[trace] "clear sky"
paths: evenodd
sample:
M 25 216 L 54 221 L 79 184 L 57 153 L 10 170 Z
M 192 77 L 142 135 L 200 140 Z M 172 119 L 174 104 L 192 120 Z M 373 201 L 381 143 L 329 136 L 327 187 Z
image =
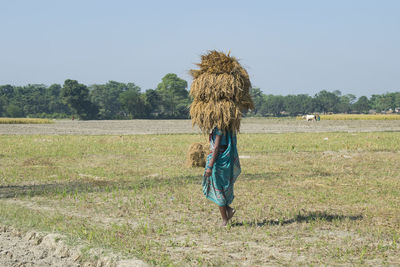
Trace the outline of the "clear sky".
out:
M 259 1 L 213 0 L 194 1 L 186 0 L 143 1 L 127 0 L 0 0 L 0 84 L 24 85 L 30 83 L 62 83 L 66 79 L 75 79 L 84 84 L 104 83 L 110 80 L 122 82 L 134 82 L 144 90 L 156 87 L 164 75 L 172 72 L 191 83 L 188 72 L 207 50 L 231 51 L 231 55 L 236 56 L 248 70 L 254 87 L 259 87 L 266 93 L 287 95 L 305 93 L 312 95 L 323 89 L 330 90 L 341 90 L 343 94 L 352 93 L 358 96 L 389 92 L 400 91 L 400 1 L 396 0 L 292 0 Z

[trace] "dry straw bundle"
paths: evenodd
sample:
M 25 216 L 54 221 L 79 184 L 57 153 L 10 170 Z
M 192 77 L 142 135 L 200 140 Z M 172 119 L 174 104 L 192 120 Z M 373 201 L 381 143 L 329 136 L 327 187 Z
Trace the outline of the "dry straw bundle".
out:
M 189 167 L 205 167 L 206 161 L 207 149 L 207 145 L 204 145 L 200 143 L 194 143 L 190 145 L 187 155 L 187 159 L 186 164 Z
M 200 68 L 199 70 L 191 70 L 191 74 L 194 79 L 191 86 L 190 93 L 194 100 L 190 108 L 190 114 L 193 125 L 197 124 L 203 132 L 210 132 L 215 126 L 224 131 L 229 130 L 237 132 L 240 128 L 240 120 L 243 112 L 253 108 L 253 103 L 249 92 L 251 85 L 247 71 L 240 65 L 237 59 L 218 51 L 212 51 L 201 57 L 201 63 L 197 64 Z

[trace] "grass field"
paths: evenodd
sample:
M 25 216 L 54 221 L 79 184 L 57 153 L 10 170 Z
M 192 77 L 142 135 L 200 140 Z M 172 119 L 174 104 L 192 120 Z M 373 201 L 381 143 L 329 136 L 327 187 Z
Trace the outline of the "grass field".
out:
M 274 134 L 242 134 L 238 136 L 239 152 L 243 171 L 235 186 L 235 198 L 233 206 L 238 210 L 231 225 L 221 229 L 218 208 L 203 197 L 201 189 L 203 168 L 191 169 L 184 167 L 186 150 L 191 142 L 205 142 L 205 137 L 190 134 L 107 136 L 0 135 L 0 222 L 24 229 L 59 232 L 68 236 L 71 244 L 82 243 L 87 247 L 103 247 L 128 255 L 132 255 L 155 265 L 213 265 L 217 266 L 248 265 L 366 265 L 400 265 L 400 149 L 400 132 L 382 132 L 378 133 L 296 133 Z
M 0 118 L 0 124 L 47 124 L 54 123 L 54 121 L 49 119 L 31 118 Z
M 335 114 L 327 115 L 321 114 L 320 117 L 321 120 L 400 120 L 400 115 L 398 114 Z M 298 120 L 303 120 L 302 116 L 299 116 L 295 118 Z
M 400 120 L 400 115 L 398 114 L 333 114 L 331 115 L 320 115 L 322 121 L 323 120 Z

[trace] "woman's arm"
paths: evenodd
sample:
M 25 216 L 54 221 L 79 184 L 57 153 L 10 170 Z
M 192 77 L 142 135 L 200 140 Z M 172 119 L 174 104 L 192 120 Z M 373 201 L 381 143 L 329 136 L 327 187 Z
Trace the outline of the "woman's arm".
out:
M 215 140 L 214 146 L 214 150 L 212 156 L 212 157 L 207 167 L 205 175 L 207 177 L 211 176 L 212 172 L 212 169 L 214 166 L 215 161 L 218 155 L 219 148 L 221 137 L 220 135 L 216 135 Z

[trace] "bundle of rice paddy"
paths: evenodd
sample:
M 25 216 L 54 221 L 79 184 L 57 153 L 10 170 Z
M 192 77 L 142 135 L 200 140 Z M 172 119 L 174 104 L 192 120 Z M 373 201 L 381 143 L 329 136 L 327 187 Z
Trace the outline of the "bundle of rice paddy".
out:
M 250 95 L 250 89 L 251 85 L 247 71 L 240 65 L 237 59 L 218 51 L 211 51 L 201 57 L 201 63 L 197 64 L 200 68 L 199 70 L 191 70 L 191 74 L 194 79 L 191 85 L 190 94 L 193 98 L 193 102 L 190 108 L 190 114 L 193 125 L 198 125 L 203 132 L 210 132 L 213 128 L 217 127 L 223 131 L 230 130 L 237 132 L 240 130 L 240 121 L 243 112 L 247 112 L 248 110 L 253 108 L 253 102 Z
M 187 160 L 186 165 L 189 167 L 205 167 L 206 162 L 207 150 L 207 145 L 204 145 L 200 143 L 194 143 L 190 145 L 187 155 Z

